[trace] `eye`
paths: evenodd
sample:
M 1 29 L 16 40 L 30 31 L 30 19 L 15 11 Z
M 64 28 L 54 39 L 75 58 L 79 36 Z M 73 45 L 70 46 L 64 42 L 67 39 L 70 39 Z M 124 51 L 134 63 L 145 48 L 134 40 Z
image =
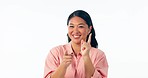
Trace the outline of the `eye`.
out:
M 73 28 L 75 27 L 71 25 L 69 27 Z
M 69 25 L 70 28 L 74 28 L 74 26 L 73 25 Z
M 77 26 L 80 28 L 84 28 L 84 26 L 82 25 Z

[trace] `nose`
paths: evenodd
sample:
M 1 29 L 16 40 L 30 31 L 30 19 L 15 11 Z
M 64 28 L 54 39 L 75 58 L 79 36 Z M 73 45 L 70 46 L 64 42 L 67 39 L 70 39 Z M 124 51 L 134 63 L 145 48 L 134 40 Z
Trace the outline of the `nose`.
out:
M 73 32 L 78 33 L 79 32 L 78 27 L 75 27 L 73 31 Z

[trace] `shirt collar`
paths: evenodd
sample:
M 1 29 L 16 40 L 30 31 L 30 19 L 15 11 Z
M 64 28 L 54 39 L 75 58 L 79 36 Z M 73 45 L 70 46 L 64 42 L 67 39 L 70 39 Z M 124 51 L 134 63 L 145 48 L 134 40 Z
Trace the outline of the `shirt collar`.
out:
M 68 54 L 70 54 L 74 53 L 72 49 L 71 41 L 70 43 L 69 41 L 67 48 Z
M 73 53 L 74 55 L 74 52 L 72 48 L 72 44 L 71 40 L 68 44 L 68 48 L 66 49 L 70 52 L 67 53 L 72 54 Z M 81 53 L 78 54 L 81 55 Z

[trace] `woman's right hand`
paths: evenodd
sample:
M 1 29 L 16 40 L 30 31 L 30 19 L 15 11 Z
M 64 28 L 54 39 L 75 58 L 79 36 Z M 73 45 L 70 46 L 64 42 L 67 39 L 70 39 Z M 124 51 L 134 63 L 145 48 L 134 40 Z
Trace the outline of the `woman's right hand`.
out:
M 60 65 L 56 70 L 55 72 L 51 74 L 51 78 L 64 78 L 66 71 L 67 67 L 72 63 L 72 60 L 73 54 L 68 54 L 66 51 L 63 57 L 62 63 Z
M 63 64 L 65 68 L 66 67 L 67 68 L 72 62 L 73 54 L 68 54 L 66 51 L 63 57 L 62 66 Z

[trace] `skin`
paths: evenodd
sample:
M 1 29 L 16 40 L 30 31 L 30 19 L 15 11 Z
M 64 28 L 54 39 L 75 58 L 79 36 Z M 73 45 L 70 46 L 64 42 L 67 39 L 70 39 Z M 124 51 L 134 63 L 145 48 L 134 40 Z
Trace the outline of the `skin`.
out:
M 91 36 L 92 34 L 89 35 L 89 38 L 87 42 L 86 41 L 87 36 L 90 32 L 92 28 L 92 26 L 88 27 L 88 26 L 84 20 L 81 18 L 76 16 L 72 18 L 71 18 L 68 25 L 68 34 L 71 40 L 73 51 L 74 49 L 75 56 L 77 56 L 77 54 L 81 53 L 82 55 L 83 61 L 84 59 L 84 63 L 86 78 L 91 78 L 91 77 L 93 74 L 95 70 L 90 58 L 89 54 L 91 46 L 90 41 L 91 43 Z M 63 60 L 62 62 L 56 70 L 56 71 L 52 73 L 51 78 L 64 78 L 64 76 L 66 72 L 67 67 L 71 64 L 72 60 L 72 54 L 68 54 L 66 51 L 64 57 L 63 55 Z

